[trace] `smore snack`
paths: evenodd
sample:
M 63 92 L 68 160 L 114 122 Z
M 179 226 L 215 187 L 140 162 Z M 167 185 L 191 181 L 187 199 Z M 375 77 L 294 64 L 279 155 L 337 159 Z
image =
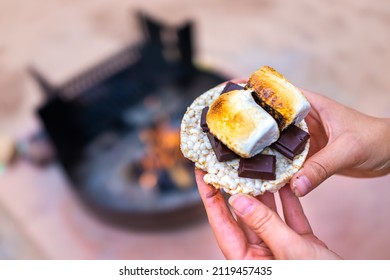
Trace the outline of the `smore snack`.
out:
M 309 149 L 309 137 L 306 124 L 303 120 L 298 123 L 292 124 L 282 131 L 288 121 L 272 107 L 259 98 L 254 90 L 246 85 L 247 90 L 243 90 L 243 85 L 238 85 L 229 82 L 225 85 L 221 85 L 209 90 L 197 98 L 187 110 L 183 118 L 181 128 L 181 149 L 184 155 L 195 163 L 195 166 L 207 172 L 204 178 L 205 182 L 211 184 L 217 188 L 222 188 L 230 194 L 243 193 L 254 195 L 262 194 L 266 191 L 274 192 L 286 184 L 303 164 Z M 252 117 L 257 114 L 261 104 L 271 117 L 273 122 L 271 133 L 276 133 L 281 136 L 262 149 L 255 155 L 248 158 L 240 157 L 220 141 L 221 139 L 228 143 L 225 137 L 233 139 L 236 143 L 232 147 L 249 148 L 248 142 L 255 147 L 257 142 L 265 141 L 260 137 L 256 138 L 252 136 L 264 129 L 260 127 L 248 129 L 253 126 Z M 242 124 L 236 120 L 247 120 L 242 127 L 236 128 L 236 132 L 231 133 L 230 128 Z M 220 129 L 210 128 L 219 123 L 227 128 Z M 209 111 L 215 106 L 211 112 L 214 117 L 211 121 L 208 117 Z M 230 120 L 236 123 L 233 125 L 225 120 Z M 263 137 L 268 137 L 268 133 L 263 133 Z M 226 104 L 227 108 L 221 110 Z M 236 133 L 235 137 L 229 137 Z M 244 140 L 239 140 L 242 136 Z

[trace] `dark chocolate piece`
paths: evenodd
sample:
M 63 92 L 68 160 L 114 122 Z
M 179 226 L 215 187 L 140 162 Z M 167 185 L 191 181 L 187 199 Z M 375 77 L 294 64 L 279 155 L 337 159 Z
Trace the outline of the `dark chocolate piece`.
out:
M 221 95 L 230 91 L 237 90 L 243 90 L 244 88 L 244 87 L 237 84 L 231 82 L 227 82 L 226 86 L 224 88 L 221 93 Z
M 293 160 L 295 156 L 299 154 L 304 150 L 306 143 L 310 137 L 310 136 L 307 132 L 294 125 L 290 125 L 289 127 L 282 132 L 280 137 L 275 143 L 271 145 L 271 149 L 272 148 L 278 151 L 289 159 Z
M 277 143 L 274 143 L 274 144 L 270 146 L 270 147 L 279 152 L 287 158 L 291 160 L 293 160 L 295 156 L 295 154 L 286 148 L 281 145 Z
M 239 157 L 239 156 L 232 151 L 225 145 L 221 142 L 213 135 L 209 132 L 206 132 L 209 140 L 216 156 L 218 161 L 220 161 L 220 162 L 232 160 Z
M 250 158 L 246 159 L 241 157 L 238 170 L 238 176 L 241 177 L 256 179 L 275 180 L 276 178 L 275 169 L 276 171 L 276 157 L 273 155 L 266 155 L 260 154 Z
M 209 109 L 208 105 L 207 107 L 203 108 L 201 116 L 200 126 L 201 126 L 203 132 L 208 132 L 209 130 L 206 120 L 206 116 Z

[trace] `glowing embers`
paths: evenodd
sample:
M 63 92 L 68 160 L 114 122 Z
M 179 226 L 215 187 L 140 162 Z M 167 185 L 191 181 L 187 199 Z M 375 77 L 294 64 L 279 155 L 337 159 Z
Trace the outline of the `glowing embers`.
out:
M 144 189 L 158 189 L 162 191 L 170 191 L 176 189 L 189 189 L 193 187 L 194 181 L 192 174 L 193 166 L 187 159 L 182 156 L 179 147 L 180 138 L 178 129 L 173 127 L 167 122 L 163 122 L 152 127 L 141 130 L 139 134 L 139 138 L 144 145 L 144 151 L 141 157 L 130 165 L 131 169 L 130 175 L 132 180 L 137 180 L 140 187 Z

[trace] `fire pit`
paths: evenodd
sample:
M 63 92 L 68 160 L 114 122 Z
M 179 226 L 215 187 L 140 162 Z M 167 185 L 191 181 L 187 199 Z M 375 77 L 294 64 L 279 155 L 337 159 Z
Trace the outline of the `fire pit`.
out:
M 99 217 L 110 223 L 142 229 L 168 229 L 194 222 L 204 217 L 204 210 L 195 184 L 192 164 L 183 157 L 179 149 L 179 131 L 181 118 L 193 99 L 206 90 L 228 79 L 217 74 L 201 70 L 194 66 L 192 62 L 193 50 L 191 37 L 192 23 L 176 28 L 168 27 L 142 15 L 138 15 L 147 39 L 142 45 L 128 48 L 61 86 L 53 87 L 35 69 L 31 72 L 47 96 L 47 100 L 38 111 L 40 117 L 57 153 L 60 162 L 81 200 Z

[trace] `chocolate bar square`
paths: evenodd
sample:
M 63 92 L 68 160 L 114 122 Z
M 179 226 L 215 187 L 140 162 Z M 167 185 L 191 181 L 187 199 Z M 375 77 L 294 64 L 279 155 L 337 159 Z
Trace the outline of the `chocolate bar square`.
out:
M 232 151 L 225 145 L 221 142 L 213 135 L 209 132 L 206 132 L 209 140 L 216 156 L 218 161 L 220 161 L 220 162 L 232 160 L 239 157 L 239 156 Z
M 238 176 L 241 177 L 256 179 L 275 180 L 276 178 L 275 169 L 276 171 L 276 157 L 273 155 L 266 155 L 260 154 L 250 158 L 241 158 L 240 161 L 238 171 Z
M 293 160 L 295 156 L 301 153 L 305 147 L 306 143 L 311 136 L 305 131 L 294 125 L 290 125 L 288 128 L 283 131 L 279 139 L 275 143 L 271 145 L 271 148 L 275 149 L 285 156 L 291 160 Z
M 241 90 L 245 88 L 237 84 L 231 82 L 227 82 L 226 86 L 224 88 L 221 93 L 221 95 L 230 91 L 237 90 Z
M 208 105 L 207 107 L 203 108 L 201 116 L 200 125 L 202 129 L 203 132 L 208 132 L 209 130 L 206 120 L 206 116 L 209 109 Z

